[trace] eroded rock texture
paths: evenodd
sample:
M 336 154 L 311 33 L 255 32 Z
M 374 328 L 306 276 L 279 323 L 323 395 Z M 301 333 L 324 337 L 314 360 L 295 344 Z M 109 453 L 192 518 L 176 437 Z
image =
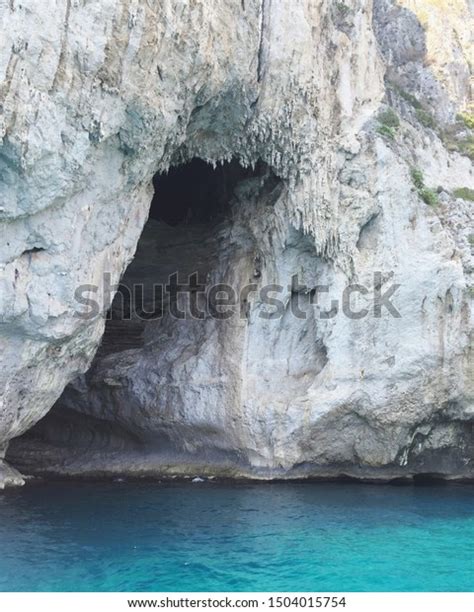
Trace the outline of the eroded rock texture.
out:
M 207 2 L 116 0 L 51 2 L 0 2 L 3 39 L 0 50 L 0 188 L 1 192 L 0 295 L 0 452 L 24 473 L 79 475 L 221 474 L 272 477 L 355 475 L 374 479 L 432 473 L 451 478 L 473 477 L 472 356 L 469 307 L 472 265 L 472 201 L 455 196 L 457 188 L 472 188 L 472 132 L 455 117 L 469 105 L 469 4 L 460 0 L 441 8 L 426 0 L 400 2 L 277 0 Z M 259 316 L 266 307 L 254 291 L 241 305 L 242 317 L 179 321 L 167 315 L 151 320 L 110 321 L 99 352 L 108 304 L 102 293 L 104 274 L 110 274 L 110 283 L 159 282 L 175 269 L 185 274 L 197 268 L 212 282 L 282 286 L 283 316 L 269 320 Z M 203 218 L 187 216 L 175 225 L 149 215 L 154 175 L 197 158 L 215 165 L 227 160 L 236 172 L 216 214 Z M 368 287 L 358 306 L 370 310 L 365 318 L 323 317 L 310 303 L 316 287 L 325 284 L 336 299 L 351 282 Z M 375 272 L 382 272 L 377 290 L 400 284 L 393 301 L 401 316 L 373 317 Z M 74 290 L 85 283 L 97 286 L 101 313 L 85 320 Z M 20 475 L 4 463 L 0 468 L 0 484 L 19 484 Z M 292 315 L 294 301 L 308 307 L 305 320 Z M 425 187 L 415 184 L 413 169 L 421 170 Z M 302 291 L 290 283 L 295 273 L 307 289 Z M 437 194 L 438 203 L 428 204 L 427 188 Z

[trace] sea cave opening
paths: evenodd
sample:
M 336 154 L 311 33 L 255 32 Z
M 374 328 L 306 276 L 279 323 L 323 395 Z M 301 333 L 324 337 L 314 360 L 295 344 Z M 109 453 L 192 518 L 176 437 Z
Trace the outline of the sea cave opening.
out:
M 282 182 L 265 163 L 259 162 L 253 167 L 244 167 L 236 160 L 212 165 L 197 158 L 153 177 L 154 194 L 150 206 L 149 217 L 144 227 L 134 256 L 123 276 L 108 313 L 103 338 L 89 371 L 70 384 L 48 414 L 25 434 L 11 443 L 9 453 L 10 461 L 24 472 L 36 469 L 29 464 L 30 451 L 39 447 L 47 465 L 57 465 L 66 457 L 84 461 L 83 451 L 154 448 L 165 449 L 170 447 L 167 420 L 143 428 L 137 425 L 141 407 L 134 409 L 137 399 L 125 380 L 142 379 L 151 400 L 150 415 L 168 414 L 171 424 L 179 401 L 180 390 L 191 383 L 185 364 L 179 374 L 173 368 L 173 358 L 179 363 L 186 362 L 186 354 L 197 355 L 212 332 L 213 321 L 177 320 L 166 313 L 165 297 L 155 287 L 165 287 L 171 275 L 177 274 L 180 283 L 186 282 L 193 273 L 200 279 L 222 279 L 221 274 L 240 267 L 248 280 L 254 280 L 254 259 L 259 247 L 243 221 L 240 225 L 235 238 L 236 219 L 245 206 L 255 214 L 261 214 L 253 207 L 258 200 L 264 208 L 281 194 Z M 143 368 L 140 360 L 148 349 Z M 173 353 L 182 351 L 182 360 Z M 165 398 L 163 390 L 172 389 Z
M 230 220 L 232 204 L 237 186 L 245 180 L 258 177 L 268 171 L 264 163 L 258 163 L 255 168 L 243 167 L 236 159 L 212 166 L 197 157 L 186 163 L 171 167 L 167 173 L 156 173 L 153 178 L 154 194 L 151 202 L 149 217 L 138 244 L 135 256 L 125 273 L 108 314 L 104 335 L 98 353 L 99 357 L 110 353 L 143 346 L 147 324 L 151 321 L 163 318 L 163 294 L 170 278 L 175 274 L 178 283 L 187 283 L 193 274 L 198 282 L 208 278 L 218 256 L 218 229 Z

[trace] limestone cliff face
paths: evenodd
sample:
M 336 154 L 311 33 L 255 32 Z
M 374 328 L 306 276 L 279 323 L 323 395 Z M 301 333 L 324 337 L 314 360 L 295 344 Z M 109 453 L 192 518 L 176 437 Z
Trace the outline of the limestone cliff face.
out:
M 22 470 L 70 474 L 149 474 L 206 472 L 268 477 L 351 474 L 362 477 L 391 477 L 430 472 L 452 477 L 472 477 L 472 360 L 469 313 L 473 204 L 456 190 L 473 187 L 471 131 L 455 117 L 469 105 L 469 3 L 414 2 L 301 0 L 162 1 L 114 0 L 48 2 L 0 0 L 1 41 L 0 55 L 0 458 L 10 444 L 9 462 Z M 103 287 L 104 272 L 117 284 L 132 260 L 148 216 L 154 174 L 196 157 L 212 163 L 235 159 L 244 167 L 262 164 L 267 170 L 241 180 L 231 199 L 232 216 L 188 241 L 191 249 L 207 240 L 206 273 L 218 282 L 288 285 L 288 277 L 297 272 L 309 290 L 324 283 L 338 296 L 349 282 L 374 287 L 374 272 L 381 271 L 383 284 L 400 283 L 394 302 L 401 316 L 320 319 L 315 313 L 303 321 L 291 316 L 292 286 L 282 295 L 288 311 L 274 322 L 258 317 L 264 305 L 250 297 L 243 320 L 178 323 L 170 319 L 146 323 L 142 345 L 99 354 L 90 368 L 104 330 L 104 316 L 82 319 L 74 290 L 83 283 Z M 159 227 L 148 223 L 128 275 L 131 282 L 150 254 L 142 249 L 152 242 L 163 258 L 178 252 Z M 21 483 L 21 476 L 0 459 L 0 485 Z M 49 412 L 69 382 L 74 381 L 53 410 L 29 435 L 18 438 Z M 163 270 L 161 258 L 152 262 L 159 277 Z M 95 298 L 107 309 L 100 289 Z M 361 306 L 372 307 L 370 293 Z

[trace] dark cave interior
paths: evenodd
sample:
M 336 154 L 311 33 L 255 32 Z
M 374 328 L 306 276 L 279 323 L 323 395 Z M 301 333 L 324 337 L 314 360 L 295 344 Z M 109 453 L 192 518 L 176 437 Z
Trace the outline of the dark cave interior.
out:
M 154 193 L 150 208 L 149 218 L 145 226 L 134 257 L 123 277 L 109 312 L 104 336 L 97 356 L 143 346 L 143 333 L 147 320 L 160 318 L 163 306 L 153 289 L 154 282 L 164 284 L 171 274 L 177 272 L 180 279 L 186 279 L 196 271 L 202 279 L 214 267 L 217 256 L 216 228 L 230 216 L 231 204 L 238 184 L 245 180 L 262 176 L 268 172 L 268 168 L 262 161 L 253 168 L 243 168 L 236 159 L 213 166 L 196 157 L 184 164 L 173 167 L 166 173 L 158 173 L 153 177 Z M 130 290 L 133 286 L 142 287 L 138 292 Z
M 220 218 L 227 210 L 236 185 L 242 180 L 258 174 L 260 169 L 244 168 L 235 160 L 214 166 L 198 158 L 194 158 L 188 163 L 170 168 L 169 173 L 158 173 L 152 178 L 155 191 L 151 204 L 149 217 L 174 227 L 181 224 L 210 223 Z

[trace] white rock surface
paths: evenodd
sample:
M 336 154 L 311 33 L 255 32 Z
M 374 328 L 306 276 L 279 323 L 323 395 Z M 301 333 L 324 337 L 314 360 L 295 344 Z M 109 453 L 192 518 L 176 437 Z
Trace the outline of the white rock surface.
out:
M 69 381 L 77 379 L 45 426 L 58 453 L 28 437 L 11 446 L 12 461 L 22 469 L 73 474 L 227 473 L 257 476 L 353 474 L 360 477 L 396 476 L 421 472 L 440 473 L 448 477 L 472 477 L 472 353 L 469 314 L 471 203 L 454 199 L 453 188 L 474 186 L 470 159 L 447 151 L 433 130 L 424 128 L 408 109 L 393 141 L 377 134 L 375 118 L 385 94 L 384 74 L 396 74 L 429 110 L 433 105 L 426 91 L 436 91 L 436 120 L 445 122 L 466 105 L 466 58 L 446 43 L 442 53 L 455 54 L 459 80 L 436 69 L 427 76 L 422 46 L 407 67 L 404 36 L 387 37 L 387 24 L 400 34 L 420 16 L 408 2 L 386 23 L 382 18 L 388 2 L 377 1 L 377 22 L 372 22 L 372 2 L 359 0 L 347 5 L 328 0 L 195 2 L 120 0 L 47 2 L 43 0 L 0 0 L 0 23 L 3 35 L 0 51 L 0 458 L 10 441 L 29 429 L 48 412 Z M 288 283 L 288 274 L 299 272 L 310 287 L 326 281 L 338 295 L 348 282 L 371 284 L 376 270 L 401 286 L 395 300 L 402 317 L 297 321 L 291 315 L 270 323 L 257 317 L 262 304 L 252 300 L 246 321 L 218 325 L 212 321 L 178 330 L 168 321 L 172 340 L 148 351 L 134 350 L 97 360 L 87 380 L 75 378 L 89 368 L 105 327 L 102 316 L 86 321 L 77 317 L 76 286 L 88 283 L 101 287 L 105 271 L 116 284 L 132 259 L 148 214 L 154 172 L 194 157 L 213 162 L 233 158 L 246 165 L 263 159 L 281 179 L 282 191 L 270 209 L 257 186 L 241 196 L 233 226 L 253 247 L 243 253 L 243 243 L 222 243 L 219 262 L 210 272 L 218 278 L 229 274 L 238 286 L 253 273 L 255 244 L 262 262 L 259 283 Z M 445 189 L 440 207 L 434 211 L 420 199 L 410 179 L 410 167 L 422 168 L 427 186 Z M 463 31 L 467 2 L 455 2 L 463 11 L 451 13 L 451 31 Z M 2 465 L 0 483 L 18 484 Z M 468 50 L 463 35 L 455 43 Z M 151 341 L 161 329 L 149 328 Z M 80 419 L 67 421 L 72 409 Z M 394 54 L 386 54 L 392 39 Z

